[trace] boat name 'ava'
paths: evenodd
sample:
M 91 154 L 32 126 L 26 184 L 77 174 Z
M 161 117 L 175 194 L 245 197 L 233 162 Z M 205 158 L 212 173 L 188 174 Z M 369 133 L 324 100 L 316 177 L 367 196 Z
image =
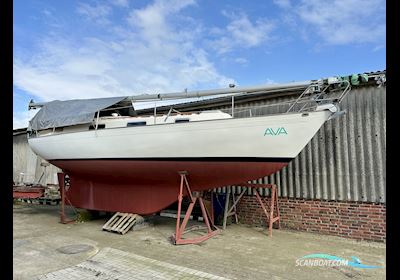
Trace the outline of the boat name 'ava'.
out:
M 270 135 L 271 136 L 275 136 L 283 134 L 288 134 L 284 127 L 280 127 L 275 130 L 272 128 L 267 128 L 265 131 L 264 136 Z

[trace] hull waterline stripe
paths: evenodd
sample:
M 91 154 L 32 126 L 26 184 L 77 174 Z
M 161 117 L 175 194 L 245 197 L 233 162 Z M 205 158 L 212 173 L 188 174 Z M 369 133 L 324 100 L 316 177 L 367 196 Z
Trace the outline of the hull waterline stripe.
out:
M 66 159 L 48 159 L 53 162 L 60 161 L 161 161 L 165 162 L 172 161 L 181 161 L 186 162 L 184 161 L 197 162 L 290 162 L 294 158 L 274 158 L 270 157 L 266 158 L 250 157 L 182 157 L 178 158 L 88 158 Z

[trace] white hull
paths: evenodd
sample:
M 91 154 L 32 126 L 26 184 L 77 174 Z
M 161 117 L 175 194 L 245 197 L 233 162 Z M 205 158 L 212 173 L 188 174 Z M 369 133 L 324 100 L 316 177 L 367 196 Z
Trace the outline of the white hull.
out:
M 49 135 L 29 139 L 29 144 L 35 153 L 47 160 L 72 159 L 107 159 L 126 158 L 137 159 L 200 158 L 230 158 L 234 157 L 257 158 L 295 158 L 332 114 L 329 110 L 321 111 L 309 112 L 307 116 L 299 113 L 265 116 L 249 118 L 238 118 L 174 124 L 164 124 L 148 126 L 115 128 Z

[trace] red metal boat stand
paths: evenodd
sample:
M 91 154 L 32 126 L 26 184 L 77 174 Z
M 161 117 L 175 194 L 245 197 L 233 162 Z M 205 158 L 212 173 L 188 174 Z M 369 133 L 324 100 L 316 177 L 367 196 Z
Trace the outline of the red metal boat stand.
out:
M 65 182 L 68 181 L 68 178 L 66 178 L 66 174 L 62 172 L 58 173 L 57 172 L 59 185 L 61 192 L 61 206 L 60 217 L 60 221 L 62 224 L 66 224 L 75 222 L 75 220 L 68 220 L 66 219 L 65 208 L 65 203 L 67 199 L 69 205 L 73 207 L 73 206 L 69 200 L 65 192 L 70 186 L 69 182 Z
M 258 184 L 242 183 L 237 185 L 247 187 L 253 189 L 257 199 L 263 211 L 267 218 L 267 223 L 269 231 L 269 236 L 272 236 L 272 231 L 273 225 L 276 221 L 278 229 L 280 228 L 280 215 L 278 201 L 277 189 L 276 185 L 272 184 Z M 225 203 L 225 208 L 223 220 L 223 229 L 227 228 L 226 227 L 227 217 L 234 215 L 235 217 L 236 223 L 238 223 L 238 220 L 236 206 L 247 190 L 248 189 L 244 189 L 236 199 L 232 192 L 232 205 L 229 209 L 229 200 L 231 193 L 231 187 L 228 187 L 226 200 Z M 257 188 L 271 188 L 271 197 L 269 207 L 268 206 L 268 203 L 264 204 L 263 200 L 259 194 Z M 269 211 L 267 210 L 267 206 L 269 209 Z M 276 214 L 274 217 L 274 212 Z
M 178 196 L 178 209 L 176 227 L 176 232 L 172 235 L 172 239 L 175 245 L 188 244 L 194 244 L 202 242 L 220 233 L 220 230 L 215 226 L 213 221 L 211 217 L 214 216 L 209 214 L 205 206 L 200 192 L 192 192 L 189 186 L 187 178 L 188 173 L 185 171 L 181 171 L 179 174 L 181 179 L 180 184 L 180 188 Z M 190 216 L 194 206 L 197 201 L 199 202 L 201 208 L 203 219 L 206 225 L 207 233 L 202 236 L 194 238 L 187 238 L 183 239 L 182 237 L 184 234 L 194 230 L 201 229 L 201 227 L 193 227 L 186 230 L 186 227 Z M 182 223 L 180 222 L 182 202 L 184 194 L 189 196 L 190 200 L 190 205 L 189 205 Z M 211 208 L 211 214 L 213 211 L 212 206 Z

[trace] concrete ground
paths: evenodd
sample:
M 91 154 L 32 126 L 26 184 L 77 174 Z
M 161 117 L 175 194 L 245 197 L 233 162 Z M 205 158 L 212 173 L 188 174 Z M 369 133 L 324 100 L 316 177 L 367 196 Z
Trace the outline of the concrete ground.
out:
M 13 212 L 14 220 L 14 241 L 13 245 L 14 279 L 197 279 L 352 279 L 385 279 L 385 244 L 379 243 L 355 241 L 336 237 L 284 230 L 273 230 L 273 237 L 268 237 L 265 229 L 240 225 L 231 225 L 221 234 L 198 245 L 172 245 L 169 238 L 175 229 L 175 219 L 171 218 L 155 216 L 150 219 L 150 224 L 122 235 L 101 231 L 106 219 L 93 220 L 82 223 L 64 225 L 59 223 L 58 206 L 21 204 L 14 206 Z M 384 267 L 373 269 L 354 268 L 349 266 L 331 267 L 315 267 L 296 266 L 296 260 L 304 255 L 317 253 L 333 255 L 349 260 L 355 255 L 364 264 Z

